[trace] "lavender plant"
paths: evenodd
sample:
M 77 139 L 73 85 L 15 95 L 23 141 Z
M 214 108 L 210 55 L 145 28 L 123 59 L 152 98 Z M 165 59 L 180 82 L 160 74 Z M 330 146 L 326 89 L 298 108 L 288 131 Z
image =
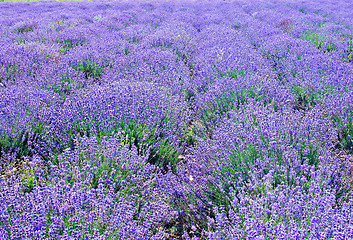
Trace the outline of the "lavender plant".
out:
M 334 3 L 326 0 L 298 2 L 292 1 L 155 1 L 150 2 L 134 1 L 0 3 L 0 168 L 0 239 L 352 239 L 353 148 L 352 35 L 351 7 L 349 1 L 339 0 Z

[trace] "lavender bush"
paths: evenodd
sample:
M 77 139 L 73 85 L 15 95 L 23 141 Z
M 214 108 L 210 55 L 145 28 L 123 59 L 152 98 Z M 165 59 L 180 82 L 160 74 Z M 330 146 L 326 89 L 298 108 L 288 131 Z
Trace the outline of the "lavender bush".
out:
M 0 187 L 0 239 L 353 239 L 353 69 L 353 27 L 350 1 L 303 1 L 163 1 L 140 1 L 0 3 Z

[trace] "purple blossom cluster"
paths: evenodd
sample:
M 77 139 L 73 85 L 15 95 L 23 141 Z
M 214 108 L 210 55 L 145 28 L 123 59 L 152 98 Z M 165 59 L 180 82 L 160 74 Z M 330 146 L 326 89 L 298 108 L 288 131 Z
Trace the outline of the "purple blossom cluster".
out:
M 328 0 L 314 1 L 161 1 L 137 1 L 0 3 L 0 157 L 0 239 L 353 239 L 353 30 L 350 1 L 340 0 L 334 4 Z

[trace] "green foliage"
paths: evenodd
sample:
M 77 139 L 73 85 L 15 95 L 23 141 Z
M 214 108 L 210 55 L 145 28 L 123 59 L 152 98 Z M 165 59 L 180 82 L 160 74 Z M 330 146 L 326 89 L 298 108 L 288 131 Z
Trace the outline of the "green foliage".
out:
M 123 49 L 123 54 L 126 55 L 127 55 L 131 52 L 126 48 Z
M 130 38 L 128 42 L 131 44 L 138 43 L 140 41 L 137 37 L 133 37 L 131 38 Z
M 306 9 L 302 8 L 298 10 L 300 11 L 299 12 L 307 14 L 306 13 Z
M 195 126 L 195 124 L 192 124 L 190 127 L 186 128 L 185 135 L 184 133 L 185 137 L 184 143 L 185 142 L 187 146 L 196 146 L 197 141 L 196 136 L 197 138 L 200 128 L 200 126 Z
M 23 45 L 27 43 L 29 41 L 27 39 L 19 37 L 20 38 L 16 38 L 16 40 L 15 40 L 18 45 Z
M 332 52 L 336 50 L 336 46 L 333 42 L 329 41 L 327 41 L 327 37 L 322 34 L 309 31 L 308 32 L 304 32 L 302 39 L 312 43 L 318 48 L 322 49 L 325 52 Z
M 153 44 L 153 47 L 160 48 L 158 47 L 165 48 L 172 48 L 172 44 L 162 40 L 163 41 L 158 41 Z
M 328 17 L 331 15 L 329 14 L 325 14 L 321 13 L 318 11 L 314 11 L 313 13 L 317 15 L 319 15 L 323 17 Z
M 62 39 L 64 40 L 59 40 L 56 42 L 62 44 L 62 46 L 59 51 L 60 52 L 64 54 L 71 50 L 73 48 L 77 46 L 83 46 L 84 42 L 84 40 L 78 40 L 66 39 Z
M 94 22 L 98 22 L 102 20 L 103 19 L 102 15 L 98 15 L 94 17 Z
M 230 156 L 229 160 L 221 169 L 221 175 L 226 179 L 230 177 L 231 178 L 230 185 L 234 190 L 237 186 L 237 184 L 243 180 L 247 181 L 250 177 L 249 173 L 251 172 L 251 166 L 253 166 L 258 157 L 258 152 L 256 150 L 255 146 L 249 145 L 248 145 L 245 151 L 239 151 L 236 147 L 232 149 L 231 148 L 232 153 Z
M 25 193 L 33 191 L 35 179 L 37 178 L 32 169 L 25 169 L 24 165 L 25 161 L 25 157 L 33 157 L 36 152 L 34 151 L 33 146 L 35 144 L 38 146 L 42 146 L 44 130 L 43 123 L 38 125 L 33 125 L 31 130 L 27 131 L 23 130 L 18 132 L 13 131 L 9 134 L 4 133 L 0 134 L 0 157 L 2 153 L 9 154 L 13 154 L 15 159 L 8 162 L 4 162 L 0 163 L 2 165 L 0 175 L 7 177 L 13 175 L 22 175 L 23 189 L 24 194 Z
M 319 154 L 318 152 L 319 146 L 309 142 L 307 139 L 304 139 L 297 141 L 297 139 L 294 139 L 293 136 L 289 136 L 291 144 L 298 152 L 301 162 L 302 165 L 306 161 L 308 161 L 307 164 L 317 167 L 320 164 L 319 159 Z M 310 137 L 312 136 L 308 135 L 308 139 L 312 138 Z M 310 130 L 309 126 L 308 128 L 308 132 Z
M 283 151 L 277 147 L 277 140 L 271 140 L 260 132 L 259 140 L 261 139 L 267 151 L 259 151 L 259 146 L 249 143 L 244 147 L 237 144 L 222 151 L 228 152 L 225 159 L 220 163 L 219 170 L 215 172 L 216 179 L 220 179 L 222 184 L 215 184 L 211 182 L 208 183 L 209 189 L 207 197 L 216 207 L 224 207 L 227 213 L 232 207 L 230 202 L 234 197 L 238 198 L 238 188 L 241 187 L 251 196 L 256 197 L 260 195 L 266 195 L 269 189 L 275 189 L 281 185 L 285 184 L 293 188 L 297 186 L 297 177 L 303 176 L 308 180 L 303 190 L 308 190 L 310 186 L 311 176 L 308 172 L 302 172 L 300 165 L 294 168 L 295 173 L 294 175 L 289 174 L 293 168 L 292 163 L 283 157 Z M 319 147 L 310 141 L 311 135 L 295 138 L 287 133 L 283 133 L 284 137 L 289 140 L 289 142 L 297 152 L 302 164 L 305 163 L 317 169 L 319 165 Z M 253 181 L 257 181 L 270 173 L 272 177 L 271 186 L 265 186 L 263 182 L 256 189 L 249 187 Z M 258 123 L 254 114 L 252 117 L 253 127 L 257 129 Z M 239 123 L 243 123 L 242 121 L 233 119 Z M 306 130 L 310 133 L 310 128 Z
M 103 124 L 99 121 L 93 119 L 85 121 L 76 121 L 71 123 L 65 131 L 69 138 L 69 141 L 65 143 L 59 139 L 53 139 L 57 141 L 61 147 L 59 148 L 53 149 L 57 154 L 61 153 L 64 149 L 69 148 L 74 149 L 75 145 L 75 140 L 77 136 L 86 136 L 88 137 L 95 136 L 99 144 L 103 138 L 109 139 L 110 137 L 117 136 L 121 139 L 121 143 L 129 147 L 129 149 L 136 148 L 139 155 L 149 154 L 147 161 L 160 167 L 166 168 L 168 165 L 175 166 L 178 160 L 178 155 L 179 151 L 175 148 L 161 130 L 162 125 L 160 125 L 163 121 L 166 123 L 173 120 L 166 117 L 164 119 L 152 126 L 145 125 L 133 120 L 128 121 L 124 120 L 113 122 L 106 124 L 110 127 L 103 127 Z
M 346 45 L 347 46 L 344 54 L 344 58 L 349 64 L 349 62 L 353 62 L 353 36 L 350 34 L 347 34 L 343 35 L 343 41 Z
M 216 171 L 216 176 L 221 176 L 220 178 L 222 182 L 222 187 L 220 187 L 210 181 L 208 183 L 208 190 L 206 194 L 208 200 L 212 202 L 213 205 L 219 208 L 223 207 L 227 215 L 231 209 L 234 211 L 239 211 L 230 204 L 234 197 L 238 198 L 238 188 L 243 187 L 250 183 L 251 179 L 250 175 L 254 173 L 253 171 L 255 163 L 260 159 L 264 160 L 261 153 L 257 151 L 255 145 L 248 145 L 245 150 L 241 150 L 236 146 L 228 150 L 232 153 L 226 161 L 222 165 L 218 171 Z M 263 194 L 266 192 L 262 192 L 259 187 L 259 192 L 255 194 Z M 269 171 L 266 169 L 262 170 L 267 173 Z M 252 190 L 247 189 L 246 191 L 251 192 Z
M 237 24 L 235 23 L 230 23 L 229 26 L 229 28 L 236 30 L 237 30 L 241 27 Z
M 23 184 L 23 189 L 21 190 L 25 193 L 31 193 L 34 188 L 34 184 L 36 180 L 37 177 L 33 169 L 28 169 L 23 172 L 23 174 L 21 180 Z
M 305 108 L 310 108 L 316 105 L 317 104 L 316 99 L 317 101 L 317 94 L 316 94 L 311 90 L 309 88 L 303 87 L 299 85 L 293 85 L 292 87 L 292 91 L 296 97 L 296 104 L 301 106 Z
M 2 152 L 7 153 L 15 153 L 17 159 L 20 159 L 25 156 L 29 156 L 33 154 L 31 153 L 30 149 L 29 142 L 34 143 L 39 143 L 41 140 L 41 135 L 43 134 L 44 130 L 43 126 L 41 123 L 39 126 L 32 128 L 32 131 L 27 131 L 23 130 L 18 132 L 12 131 L 12 132 L 8 134 L 4 133 L 4 132 L 0 134 L 0 156 Z
M 34 30 L 34 27 L 30 26 L 24 26 L 22 27 L 16 28 L 15 31 L 19 33 L 25 33 L 30 32 Z
M 195 93 L 190 90 L 185 90 L 184 92 L 185 100 L 188 102 L 192 101 L 193 99 L 194 101 Z
M 127 121 L 121 121 L 119 125 L 123 132 L 121 140 L 124 145 L 128 145 L 131 150 L 132 145 L 133 146 L 137 147 L 138 154 L 142 155 L 147 153 L 147 150 L 150 149 L 148 160 L 148 162 L 156 165 L 160 167 L 167 167 L 167 165 L 175 166 L 178 160 L 178 150 L 174 148 L 170 141 L 167 139 L 161 131 L 159 124 L 152 126 L 143 125 L 133 121 L 125 122 Z M 167 117 L 163 120 L 166 122 L 173 121 Z
M 338 140 L 339 142 L 337 146 L 335 147 L 345 150 L 348 154 L 353 154 L 353 111 L 351 110 L 347 110 L 343 117 L 339 117 L 338 115 L 333 115 L 332 118 L 333 122 L 337 129 Z
M 273 52 L 263 52 L 262 55 L 266 60 L 270 61 L 273 69 L 277 74 L 278 81 L 279 79 L 281 83 L 284 84 L 288 81 L 287 79 L 287 75 L 285 72 L 285 64 L 283 63 L 287 58 L 288 55 L 286 55 L 290 52 L 290 48 L 288 46 L 284 51 L 278 50 L 277 50 Z
M 136 21 L 131 19 L 125 22 L 123 22 L 123 25 L 126 27 L 130 26 L 136 23 Z
M 311 87 L 307 86 L 296 85 L 292 85 L 291 90 L 294 95 L 295 95 L 296 99 L 296 106 L 297 106 L 303 109 L 302 110 L 306 109 L 310 109 L 314 107 L 316 105 L 320 104 L 321 100 L 325 98 L 325 96 L 333 94 L 334 86 L 330 84 L 331 85 L 327 85 L 323 79 L 322 84 L 322 88 L 320 89 L 315 89 Z
M 52 91 L 59 94 L 62 100 L 65 100 L 67 96 L 68 95 L 74 91 L 80 89 L 84 87 L 84 84 L 80 83 L 76 80 L 75 80 L 71 77 L 67 75 L 61 75 L 58 82 L 55 82 L 52 84 L 47 85 L 43 87 L 45 89 L 49 91 Z
M 204 123 L 211 122 L 218 116 L 224 117 L 228 115 L 227 114 L 231 109 L 235 110 L 239 110 L 240 106 L 249 102 L 250 99 L 260 103 L 262 99 L 265 105 L 267 104 L 266 99 L 265 101 L 261 92 L 261 89 L 257 89 L 253 87 L 252 88 L 236 90 L 231 89 L 220 96 L 212 103 L 208 104 L 208 106 L 203 110 L 201 119 Z
M 238 79 L 238 78 L 240 75 L 243 79 L 247 74 L 252 75 L 246 72 L 248 71 L 244 70 L 239 70 L 235 69 L 237 70 L 232 70 L 228 72 L 225 73 L 221 73 L 220 76 L 221 77 L 227 76 L 232 79 Z
M 181 50 L 180 52 L 178 48 L 174 49 L 173 48 L 173 52 L 177 55 L 177 61 L 183 61 L 185 65 L 186 64 L 187 66 L 188 62 L 188 58 L 190 58 L 184 53 L 181 52 Z
M 19 69 L 18 68 L 16 64 L 9 64 L 5 65 L 5 64 L 1 66 L 2 72 L 2 74 L 0 76 L 0 88 L 1 86 L 1 85 L 5 86 L 9 83 L 7 82 L 13 81 L 15 76 Z
M 93 61 L 87 60 L 86 61 L 75 63 L 72 64 L 71 67 L 76 70 L 79 71 L 83 72 L 85 74 L 85 78 L 88 79 L 90 77 L 97 78 L 101 77 L 104 72 L 104 67 L 97 66 Z
M 220 96 L 212 103 L 210 103 L 203 109 L 201 117 L 202 124 L 206 127 L 206 132 L 211 133 L 217 125 L 222 123 L 224 117 L 229 118 L 229 111 L 232 110 L 238 111 L 244 105 L 250 102 L 254 101 L 259 104 L 265 106 L 271 103 L 274 111 L 277 111 L 279 108 L 276 102 L 272 98 L 272 101 L 263 95 L 262 90 L 253 87 L 246 89 L 241 89 L 237 90 L 231 89 Z

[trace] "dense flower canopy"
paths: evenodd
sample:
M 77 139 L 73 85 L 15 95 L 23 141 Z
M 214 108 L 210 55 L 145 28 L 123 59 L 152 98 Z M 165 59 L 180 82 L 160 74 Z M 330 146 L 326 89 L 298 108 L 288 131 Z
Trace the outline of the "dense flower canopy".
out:
M 49 1 L 38 2 L 0 3 L 0 239 L 353 239 L 353 31 L 352 4 L 349 0 L 265 1 L 158 1 L 55 2 Z

